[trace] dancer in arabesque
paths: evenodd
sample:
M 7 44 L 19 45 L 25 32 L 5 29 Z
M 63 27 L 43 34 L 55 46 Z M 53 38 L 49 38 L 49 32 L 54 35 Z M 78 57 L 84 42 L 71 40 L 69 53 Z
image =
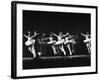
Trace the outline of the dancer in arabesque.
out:
M 59 35 L 57 35 L 53 33 L 52 34 L 57 37 L 57 42 L 54 44 L 60 47 L 59 48 L 64 54 L 65 56 L 66 54 L 66 52 L 64 48 L 63 44 L 65 40 L 63 38 L 69 34 L 67 32 L 64 36 L 62 32 L 59 32 Z
M 90 55 L 91 52 L 91 41 L 89 33 L 88 32 L 85 34 L 81 33 L 81 35 L 85 37 L 84 44 L 85 42 L 89 53 Z
M 64 43 L 67 47 L 69 51 L 71 57 L 72 53 L 72 51 L 70 45 L 71 47 L 71 43 L 73 48 L 73 44 L 75 44 L 75 42 L 73 38 L 72 37 L 74 36 L 69 35 L 69 34 L 68 32 L 68 36 L 65 37 L 65 42 Z
M 46 43 L 49 44 L 52 48 L 55 56 L 57 53 L 56 48 L 54 44 L 56 43 L 56 40 L 53 39 L 53 35 L 51 33 L 50 36 L 47 38 L 45 39 L 49 39 L 49 42 Z
M 34 38 L 39 34 L 35 31 L 34 30 L 34 34 L 35 35 L 31 36 L 29 31 L 28 33 L 28 37 L 27 35 L 23 35 L 27 38 L 27 41 L 25 43 L 26 46 L 29 46 L 28 50 L 32 53 L 34 58 L 36 57 L 35 46 L 34 48 L 35 43 L 35 39 Z

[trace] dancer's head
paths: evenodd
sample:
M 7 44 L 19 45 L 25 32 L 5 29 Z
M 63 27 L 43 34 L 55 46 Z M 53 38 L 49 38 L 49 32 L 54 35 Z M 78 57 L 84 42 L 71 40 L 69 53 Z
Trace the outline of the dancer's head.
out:
M 62 32 L 59 32 L 59 35 L 60 37 L 64 35 L 63 34 Z
M 89 32 L 87 32 L 86 35 L 89 35 Z
M 28 31 L 28 34 L 30 34 L 30 31 Z
M 50 38 L 51 37 L 54 35 L 50 34 Z
M 30 31 L 28 31 L 28 35 L 30 38 Z
M 69 35 L 69 32 L 65 33 L 68 35 Z
M 38 34 L 37 33 L 37 31 L 34 31 L 34 35 Z
M 47 35 L 44 33 L 43 32 L 42 37 L 45 37 Z
M 44 36 L 47 34 L 43 33 L 43 37 Z

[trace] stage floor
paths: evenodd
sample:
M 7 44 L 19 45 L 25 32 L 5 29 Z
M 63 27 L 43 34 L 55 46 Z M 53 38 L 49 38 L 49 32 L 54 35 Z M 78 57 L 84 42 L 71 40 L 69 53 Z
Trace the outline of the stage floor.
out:
M 23 60 L 23 69 L 35 69 L 48 68 L 52 68 L 67 67 L 77 67 L 86 66 L 90 66 L 91 64 L 91 60 L 90 55 L 74 55 L 70 56 L 44 56 L 38 57 L 34 59 L 33 57 L 24 57 Z

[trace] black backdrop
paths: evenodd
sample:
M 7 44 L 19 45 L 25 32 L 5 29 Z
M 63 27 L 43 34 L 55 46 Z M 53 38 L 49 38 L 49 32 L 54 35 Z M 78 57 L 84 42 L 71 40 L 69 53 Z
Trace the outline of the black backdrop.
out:
M 42 32 L 52 32 L 50 31 L 55 32 L 59 31 L 66 32 L 71 32 L 75 33 L 86 32 L 90 32 L 90 14 L 74 13 L 66 13 L 50 12 L 34 11 L 23 11 L 23 27 L 24 33 L 28 31 L 29 30 L 31 31 L 36 30 Z

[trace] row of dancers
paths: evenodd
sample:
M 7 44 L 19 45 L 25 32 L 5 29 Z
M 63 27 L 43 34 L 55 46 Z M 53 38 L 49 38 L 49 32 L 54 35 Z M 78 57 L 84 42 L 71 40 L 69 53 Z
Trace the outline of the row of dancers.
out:
M 28 50 L 32 53 L 34 58 L 36 57 L 36 52 L 35 48 L 36 40 L 38 40 L 39 44 L 42 45 L 40 44 L 44 45 L 47 44 L 45 45 L 50 45 L 53 51 L 54 56 L 55 55 L 59 53 L 57 51 L 58 49 L 64 54 L 62 55 L 66 55 L 66 52 L 64 48 L 64 46 L 65 44 L 68 49 L 70 57 L 71 56 L 73 51 L 75 51 L 71 49 L 70 45 L 72 45 L 76 44 L 76 42 L 74 36 L 75 35 L 71 35 L 67 32 L 68 33 L 64 34 L 61 32 L 60 31 L 58 35 L 52 32 L 50 33 L 49 37 L 45 37 L 46 34 L 44 34 L 46 33 L 42 34 L 42 38 L 41 39 L 36 39 L 36 36 L 41 35 L 35 31 L 34 30 L 34 34 L 32 36 L 30 32 L 28 32 L 28 35 L 24 35 L 25 38 L 27 38 L 27 41 L 25 43 L 26 46 L 28 46 Z M 81 35 L 85 37 L 85 40 L 83 42 L 86 44 L 89 55 L 91 52 L 91 41 L 89 33 L 83 34 L 82 32 Z M 38 55 L 41 56 L 42 54 L 42 50 L 38 52 Z M 48 42 L 45 42 L 45 40 L 48 40 Z M 56 36 L 57 40 L 55 38 Z

